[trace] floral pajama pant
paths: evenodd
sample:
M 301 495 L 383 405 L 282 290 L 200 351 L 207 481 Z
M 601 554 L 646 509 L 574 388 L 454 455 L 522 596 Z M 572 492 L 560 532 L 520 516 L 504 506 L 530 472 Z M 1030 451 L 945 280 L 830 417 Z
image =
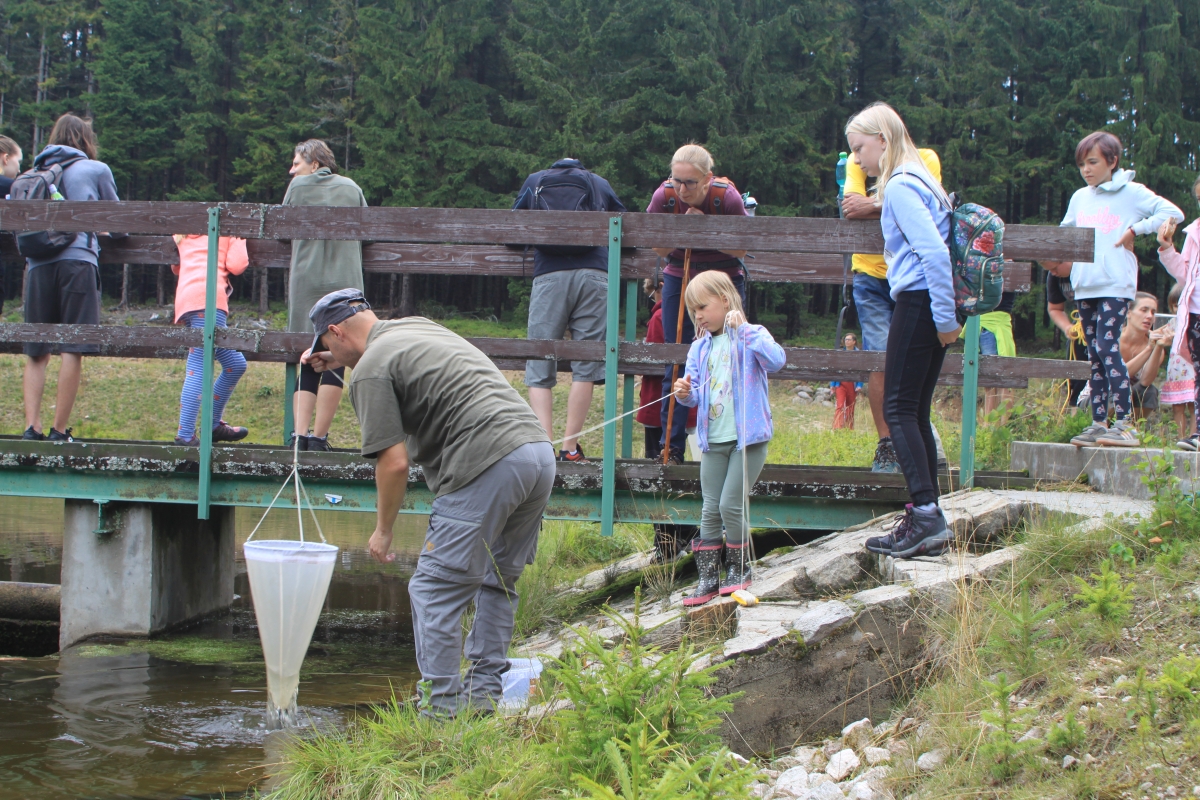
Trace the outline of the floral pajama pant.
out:
M 1131 385 L 1127 369 L 1120 353 L 1120 335 L 1130 301 L 1123 298 L 1075 299 L 1083 325 L 1091 366 L 1090 382 L 1092 415 L 1095 422 L 1103 422 L 1107 419 L 1110 397 L 1113 404 L 1116 420 L 1123 420 L 1128 417 L 1132 409 Z

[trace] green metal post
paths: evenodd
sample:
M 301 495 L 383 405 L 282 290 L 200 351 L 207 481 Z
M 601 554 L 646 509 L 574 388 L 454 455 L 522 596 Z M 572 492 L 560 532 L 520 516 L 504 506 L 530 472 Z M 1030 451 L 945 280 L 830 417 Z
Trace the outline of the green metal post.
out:
M 637 281 L 628 281 L 626 287 L 625 334 L 625 341 L 630 342 L 636 341 L 637 333 Z M 628 459 L 632 458 L 634 419 L 632 415 L 624 417 L 622 431 L 622 458 Z M 627 414 L 634 409 L 634 398 L 635 378 L 631 375 L 624 375 L 623 380 L 624 387 L 623 412 Z
M 965 332 L 963 370 L 963 403 L 961 433 L 960 478 L 960 486 L 964 488 L 973 488 L 975 465 L 979 361 L 980 316 L 971 316 L 967 322 Z
M 294 396 L 296 391 L 298 364 L 292 363 L 285 363 L 284 408 L 283 443 L 287 445 L 289 436 L 295 428 L 294 411 Z
M 617 400 L 619 326 L 620 304 L 620 269 L 621 217 L 610 217 L 609 242 L 605 376 L 605 420 L 611 420 L 616 416 Z M 615 501 L 616 424 L 609 424 L 604 427 L 604 447 L 602 481 L 602 504 L 601 515 L 602 535 L 609 536 L 613 535 Z
M 198 519 L 209 519 L 209 506 L 211 482 L 213 411 L 215 317 L 217 310 L 217 294 L 219 239 L 219 206 L 208 208 L 208 255 L 206 281 L 205 322 L 203 331 L 203 346 L 204 350 L 200 434 L 200 469 L 197 509 Z

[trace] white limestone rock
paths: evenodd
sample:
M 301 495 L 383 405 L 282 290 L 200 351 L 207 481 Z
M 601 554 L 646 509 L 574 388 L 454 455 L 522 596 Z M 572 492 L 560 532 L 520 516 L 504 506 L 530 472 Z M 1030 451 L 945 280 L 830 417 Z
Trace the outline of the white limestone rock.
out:
M 808 775 L 803 767 L 793 767 L 783 772 L 776 781 L 774 789 L 776 797 L 800 797 L 809 790 Z
M 941 768 L 945 763 L 947 756 L 946 751 L 941 748 L 937 748 L 921 755 L 917 761 L 917 766 L 920 771 L 925 772 L 933 772 Z
M 830 760 L 825 772 L 835 781 L 842 781 L 851 774 L 862 764 L 854 750 L 847 748 L 835 754 Z
M 805 643 L 810 645 L 818 643 L 833 633 L 851 624 L 855 617 L 854 611 L 842 601 L 830 601 L 813 605 L 796 619 L 792 627 L 802 638 Z
M 813 762 L 818 751 L 814 748 L 805 746 L 801 746 L 793 749 L 790 756 L 798 760 L 798 765 L 806 768 L 807 770 L 812 771 Z
M 865 718 L 844 727 L 841 733 L 842 743 L 845 748 L 851 749 L 857 753 L 861 753 L 871 744 L 874 733 L 871 719 Z
M 835 783 L 830 782 L 822 784 L 816 788 L 809 791 L 808 796 L 811 800 L 845 800 L 845 795 L 841 788 Z
M 864 758 L 867 764 L 872 767 L 889 762 L 891 759 L 891 751 L 885 748 L 875 747 L 866 747 L 863 751 Z

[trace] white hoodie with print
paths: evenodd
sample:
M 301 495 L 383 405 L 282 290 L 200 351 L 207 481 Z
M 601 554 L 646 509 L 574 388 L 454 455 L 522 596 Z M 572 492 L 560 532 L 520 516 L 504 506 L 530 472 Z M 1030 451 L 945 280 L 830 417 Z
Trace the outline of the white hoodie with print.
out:
M 1075 297 L 1079 299 L 1110 297 L 1133 299 L 1136 293 L 1138 262 L 1134 253 L 1116 244 L 1130 227 L 1138 235 L 1152 234 L 1170 217 L 1181 223 L 1185 217 L 1179 208 L 1141 184 L 1133 181 L 1135 174 L 1132 170 L 1116 169 L 1109 181 L 1095 187 L 1085 186 L 1072 196 L 1061 227 L 1092 227 L 1095 231 L 1095 261 L 1091 263 L 1077 262 L 1073 264 L 1071 279 Z

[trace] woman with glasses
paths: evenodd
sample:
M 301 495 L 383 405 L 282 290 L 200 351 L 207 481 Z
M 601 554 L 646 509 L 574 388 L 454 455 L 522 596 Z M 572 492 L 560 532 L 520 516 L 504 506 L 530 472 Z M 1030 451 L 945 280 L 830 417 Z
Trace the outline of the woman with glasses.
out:
M 712 156 L 704 147 L 688 143 L 676 151 L 670 164 L 670 176 L 655 192 L 647 208 L 647 213 L 699 214 L 748 216 L 740 194 L 732 182 L 726 178 L 714 177 Z M 703 270 L 720 269 L 730 276 L 745 305 L 744 250 L 722 250 L 654 248 L 658 255 L 665 259 L 661 302 L 663 331 L 666 342 L 690 344 L 694 338 L 694 328 L 687 314 L 682 315 L 682 328 L 678 325 L 685 261 L 691 278 Z M 670 459 L 677 464 L 684 461 L 687 413 L 676 413 L 668 426 L 669 398 L 664 398 L 661 414 L 664 439 L 660 446 L 666 446 L 666 437 L 670 442 Z M 663 386 L 670 385 L 672 368 L 667 366 Z

